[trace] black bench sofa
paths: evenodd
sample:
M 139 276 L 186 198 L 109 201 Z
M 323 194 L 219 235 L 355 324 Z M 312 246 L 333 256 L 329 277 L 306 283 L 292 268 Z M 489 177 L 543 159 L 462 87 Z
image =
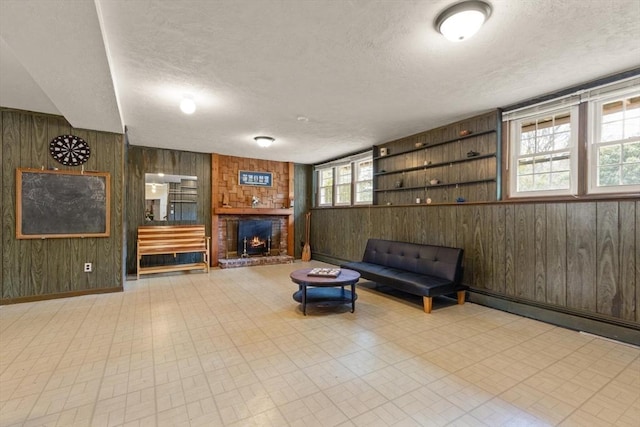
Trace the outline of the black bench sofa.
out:
M 377 239 L 369 239 L 366 246 L 362 261 L 343 263 L 341 267 L 359 272 L 363 278 L 374 282 L 392 287 L 402 291 L 423 297 L 423 308 L 426 313 L 430 313 L 432 306 L 432 297 L 453 294 L 457 294 L 458 304 L 463 304 L 465 300 L 465 291 L 468 287 L 461 285 L 463 249 Z

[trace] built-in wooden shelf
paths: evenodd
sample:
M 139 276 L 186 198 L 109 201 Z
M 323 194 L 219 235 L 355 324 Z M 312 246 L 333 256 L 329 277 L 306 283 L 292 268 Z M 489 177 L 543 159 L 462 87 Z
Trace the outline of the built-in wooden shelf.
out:
M 378 172 L 373 175 L 378 176 L 394 174 L 419 170 L 424 170 L 432 168 L 461 163 L 494 157 L 496 156 L 496 153 L 491 153 L 489 154 L 479 155 L 467 157 L 459 159 L 435 163 L 431 163 L 426 165 L 422 165 L 406 168 L 390 171 Z
M 468 181 L 464 181 L 448 183 L 441 183 L 433 185 L 429 184 L 421 186 L 403 187 L 383 189 L 374 189 L 374 192 L 382 192 L 399 191 L 414 190 L 418 190 L 441 187 L 449 187 L 454 186 L 475 184 L 489 182 L 493 182 L 497 180 L 494 178 L 490 178 L 488 179 L 474 180 Z
M 488 201 L 500 197 L 501 181 L 500 169 L 501 153 L 499 147 L 502 126 L 500 112 L 496 110 L 440 128 L 391 141 L 373 147 L 373 205 L 411 205 L 418 197 L 427 196 L 435 203 L 442 202 L 441 198 L 448 199 L 452 192 L 456 198 L 474 201 Z M 443 181 L 433 185 L 434 176 Z
M 215 215 L 271 215 L 286 216 L 293 215 L 293 209 L 264 208 L 238 207 L 232 207 L 228 208 L 222 207 L 217 207 L 212 210 Z
M 426 143 L 415 148 L 403 151 L 397 153 L 393 153 L 382 156 L 377 156 L 373 157 L 374 160 L 378 160 L 386 158 L 398 156 L 422 150 L 427 150 L 434 147 L 455 142 L 477 137 L 489 134 L 496 132 L 496 130 L 481 131 L 483 132 L 474 133 L 438 142 L 428 144 Z

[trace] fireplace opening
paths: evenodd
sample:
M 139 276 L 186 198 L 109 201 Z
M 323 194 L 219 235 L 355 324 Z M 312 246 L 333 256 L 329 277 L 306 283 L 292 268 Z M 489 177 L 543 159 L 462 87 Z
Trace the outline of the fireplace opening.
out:
M 238 224 L 238 233 L 237 246 L 238 252 L 242 257 L 246 257 L 254 255 L 268 255 L 271 250 L 272 224 L 270 220 L 241 220 Z

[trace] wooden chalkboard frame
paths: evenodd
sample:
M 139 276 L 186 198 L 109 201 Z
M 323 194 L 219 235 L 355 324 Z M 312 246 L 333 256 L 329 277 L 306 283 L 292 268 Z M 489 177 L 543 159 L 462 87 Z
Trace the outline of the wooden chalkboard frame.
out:
M 78 238 L 95 237 L 110 237 L 110 174 L 106 172 L 85 172 L 66 170 L 46 170 L 26 168 L 17 168 L 16 173 L 16 239 Z M 99 187 L 98 199 L 100 203 L 99 217 L 95 219 L 104 224 L 104 231 L 99 232 L 93 231 L 84 232 L 75 230 L 71 231 L 60 228 L 43 232 L 24 232 L 23 225 L 24 216 L 29 214 L 30 204 L 24 205 L 23 200 L 29 200 L 24 193 L 25 189 L 23 183 L 26 174 L 45 175 L 41 178 L 68 176 L 86 177 L 86 183 L 81 180 L 73 180 L 77 183 L 87 186 L 80 189 L 85 195 L 87 190 L 94 191 L 95 187 L 90 187 L 97 179 L 104 182 Z M 45 194 L 51 196 L 38 199 L 45 203 L 37 205 L 39 209 L 54 209 L 54 203 L 46 204 L 48 200 L 56 200 L 55 194 Z M 59 190 L 64 192 L 64 188 L 55 188 Z M 48 191 L 44 186 L 41 191 Z M 102 209 L 102 200 L 104 200 L 104 206 Z M 95 211 L 90 214 L 96 215 Z

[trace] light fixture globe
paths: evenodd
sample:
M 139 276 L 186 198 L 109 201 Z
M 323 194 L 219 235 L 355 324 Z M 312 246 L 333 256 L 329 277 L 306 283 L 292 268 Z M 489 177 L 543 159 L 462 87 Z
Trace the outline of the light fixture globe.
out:
M 259 146 L 265 148 L 269 147 L 275 140 L 274 138 L 267 136 L 257 136 L 253 138 Z
M 192 114 L 195 112 L 196 108 L 195 101 L 194 103 L 193 99 L 186 97 L 188 98 L 183 98 L 180 104 L 180 108 L 183 113 L 186 114 Z
M 484 1 L 476 0 L 468 0 L 452 5 L 439 14 L 435 21 L 435 28 L 449 40 L 456 42 L 466 40 L 475 34 L 490 16 L 492 10 L 490 5 Z

